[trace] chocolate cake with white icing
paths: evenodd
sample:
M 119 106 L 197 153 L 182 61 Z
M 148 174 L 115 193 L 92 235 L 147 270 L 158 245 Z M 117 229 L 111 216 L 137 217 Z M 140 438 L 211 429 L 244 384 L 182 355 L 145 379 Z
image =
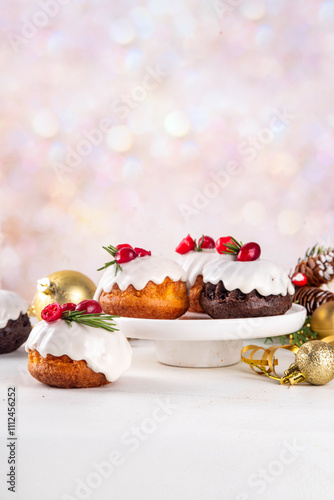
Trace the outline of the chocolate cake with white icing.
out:
M 27 339 L 31 330 L 31 325 L 27 314 L 28 304 L 16 293 L 12 291 L 0 290 L 0 354 L 5 354 L 13 352 L 21 346 Z
M 291 308 L 294 289 L 290 279 L 283 269 L 274 263 L 263 259 L 258 259 L 249 262 L 215 260 L 206 265 L 203 270 L 203 285 L 199 300 L 203 310 L 213 318 L 219 319 L 226 318 L 239 318 L 269 316 L 282 315 Z
M 203 270 L 206 265 L 216 259 L 229 260 L 235 260 L 235 256 L 219 255 L 215 249 L 204 249 L 200 252 L 196 251 L 191 251 L 177 257 L 177 261 L 185 271 L 187 276 L 187 286 L 189 294 L 189 303 L 190 301 L 189 311 L 192 312 L 202 313 L 204 312 L 199 302 L 199 298 L 203 282 Z

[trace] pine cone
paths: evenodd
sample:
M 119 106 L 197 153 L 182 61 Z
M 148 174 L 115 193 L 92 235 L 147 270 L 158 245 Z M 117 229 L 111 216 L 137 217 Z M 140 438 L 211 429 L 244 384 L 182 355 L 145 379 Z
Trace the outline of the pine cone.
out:
M 310 286 L 318 287 L 324 284 L 328 283 L 334 279 L 334 249 L 323 249 L 325 248 L 315 246 L 310 250 L 306 251 L 306 259 L 298 263 L 293 274 L 293 275 L 299 272 L 303 274 L 307 277 L 307 284 Z
M 308 315 L 312 315 L 313 312 L 322 304 L 330 301 L 334 301 L 334 295 L 331 291 L 326 291 L 316 287 L 305 286 L 303 287 L 296 287 L 295 293 L 293 299 L 293 301 L 305 307 L 307 310 Z

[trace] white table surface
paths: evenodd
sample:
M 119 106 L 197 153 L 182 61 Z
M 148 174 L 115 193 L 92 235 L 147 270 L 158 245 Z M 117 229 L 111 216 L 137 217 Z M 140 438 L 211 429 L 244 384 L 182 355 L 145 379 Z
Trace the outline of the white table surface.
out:
M 71 499 L 112 500 L 230 500 L 334 499 L 334 382 L 322 387 L 304 385 L 288 387 L 254 374 L 244 363 L 222 368 L 192 369 L 165 366 L 156 362 L 154 341 L 133 341 L 134 355 L 132 367 L 115 383 L 102 388 L 68 390 L 52 388 L 39 383 L 26 370 L 27 355 L 22 348 L 12 354 L 0 356 L 0 500 L 67 500 Z M 8 492 L 6 484 L 7 462 L 7 389 L 10 385 L 17 388 L 17 459 L 17 493 Z M 104 478 L 96 469 L 107 462 L 109 466 Z M 112 471 L 109 460 L 117 460 Z M 86 489 L 78 489 L 78 484 L 86 484 Z

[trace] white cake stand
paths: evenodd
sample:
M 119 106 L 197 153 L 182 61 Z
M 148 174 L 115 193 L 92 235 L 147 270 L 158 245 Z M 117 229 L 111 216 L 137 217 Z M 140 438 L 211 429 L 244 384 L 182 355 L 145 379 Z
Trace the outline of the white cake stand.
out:
M 182 367 L 221 367 L 237 363 L 240 359 L 240 353 L 245 339 L 263 338 L 289 334 L 301 328 L 306 318 L 306 309 L 294 303 L 292 307 L 285 315 L 254 318 L 226 319 L 213 319 L 204 314 L 188 313 L 177 320 L 144 319 L 121 317 L 116 319 L 119 328 L 126 337 L 136 339 L 148 339 L 156 341 L 156 354 L 159 361 L 164 364 Z

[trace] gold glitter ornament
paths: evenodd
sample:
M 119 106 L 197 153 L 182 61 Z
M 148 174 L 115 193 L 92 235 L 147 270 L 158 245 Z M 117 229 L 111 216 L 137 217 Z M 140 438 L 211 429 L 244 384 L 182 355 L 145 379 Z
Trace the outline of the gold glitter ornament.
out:
M 263 374 L 283 384 L 288 384 L 293 385 L 305 381 L 314 385 L 323 385 L 331 381 L 334 377 L 334 349 L 333 345 L 327 342 L 319 340 L 314 340 L 305 343 L 300 348 L 291 345 L 279 346 L 274 346 L 269 349 L 252 345 L 244 347 L 241 352 L 241 360 L 249 365 L 256 373 Z M 276 372 L 274 367 L 279 363 L 275 358 L 276 350 L 283 349 L 291 351 L 295 353 L 295 361 L 284 373 L 284 377 L 280 377 Z M 263 350 L 263 354 L 261 359 L 254 359 L 254 355 Z M 333 342 L 333 337 L 328 337 L 328 341 Z M 243 355 L 249 351 L 251 352 L 248 356 Z
M 322 339 L 326 337 L 334 334 L 334 302 L 327 302 L 316 309 L 313 314 L 310 321 L 312 330 L 318 333 L 319 338 Z
M 314 385 L 323 385 L 331 381 L 334 377 L 334 346 L 320 340 L 316 340 L 314 341 L 310 341 L 302 345 L 296 353 L 295 363 L 291 365 L 289 369 L 285 371 L 285 377 L 282 378 L 281 383 L 288 383 L 292 384 L 304 381 Z
M 76 304 L 86 299 L 92 299 L 96 290 L 96 286 L 92 280 L 82 273 L 75 271 L 66 270 L 53 273 L 45 278 L 39 279 L 37 282 L 37 291 L 32 305 L 29 309 L 29 314 L 36 315 L 40 321 L 41 317 L 41 311 L 50 303 L 57 302 L 61 305 L 68 302 L 72 302 Z

